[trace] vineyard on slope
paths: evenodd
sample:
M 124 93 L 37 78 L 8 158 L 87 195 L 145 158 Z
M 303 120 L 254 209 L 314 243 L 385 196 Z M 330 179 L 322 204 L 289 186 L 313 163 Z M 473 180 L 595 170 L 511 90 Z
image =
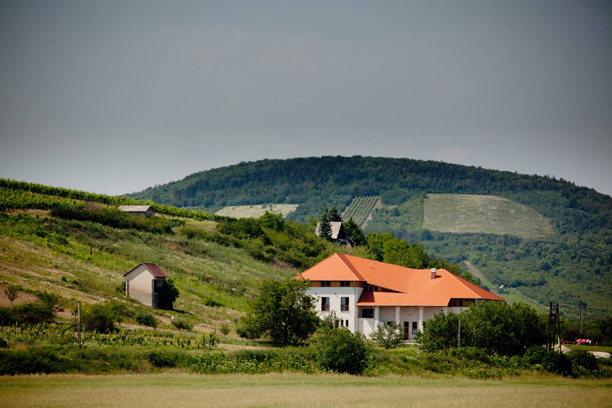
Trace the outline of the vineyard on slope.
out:
M 363 226 L 368 216 L 373 209 L 380 198 L 379 196 L 362 196 L 360 197 L 355 197 L 350 204 L 345 210 L 341 217 L 345 220 L 347 220 L 352 217 L 355 222 L 360 225 Z

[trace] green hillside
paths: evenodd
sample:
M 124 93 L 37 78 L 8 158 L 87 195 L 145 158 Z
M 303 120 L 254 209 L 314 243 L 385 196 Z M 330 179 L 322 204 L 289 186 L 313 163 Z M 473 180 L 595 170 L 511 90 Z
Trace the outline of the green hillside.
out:
M 443 268 L 469 279 L 471 275 L 464 275 L 458 265 L 430 257 L 420 244 L 409 244 L 389 234 L 371 234 L 371 246 L 362 246 L 351 249 L 336 245 L 314 234 L 312 226 L 285 220 L 280 216 L 266 212 L 258 219 L 215 217 L 207 213 L 183 210 L 167 206 L 155 206 L 164 212 L 146 218 L 120 211 L 114 203 L 130 200 L 0 179 L 0 306 L 7 306 L 10 300 L 3 289 L 16 286 L 21 294 L 18 303 L 27 303 L 49 291 L 59 296 L 61 305 L 72 310 L 78 300 L 90 305 L 111 300 L 129 305 L 129 320 L 144 307 L 125 297 L 123 274 L 141 262 L 155 263 L 168 273 L 180 295 L 171 313 L 203 327 L 218 327 L 230 325 L 247 309 L 248 300 L 256 294 L 261 281 L 266 278 L 289 278 L 321 261 L 336 252 L 347 253 L 410 267 L 426 268 L 431 267 Z M 158 310 L 158 316 L 169 326 L 170 313 Z M 174 218 L 168 214 L 182 214 Z
M 553 177 L 520 174 L 430 161 L 385 158 L 337 157 L 263 160 L 196 173 L 181 180 L 145 190 L 129 197 L 175 206 L 204 208 L 211 212 L 232 205 L 259 205 L 269 203 L 292 203 L 300 206 L 286 218 L 307 224 L 310 219 L 319 217 L 325 207 L 347 208 L 356 197 L 380 196 L 382 205 L 373 212 L 373 219 L 367 222 L 366 232 L 390 232 L 411 242 L 422 242 L 428 252 L 454 262 L 471 261 L 493 285 L 504 285 L 542 304 L 560 301 L 567 316 L 577 316 L 579 299 L 587 303 L 586 316 L 591 319 L 612 311 L 612 197 Z M 487 205 L 486 216 L 478 218 L 476 229 L 466 229 L 469 216 L 478 214 L 477 206 L 463 212 L 464 219 L 449 213 L 451 206 L 438 212 L 438 226 L 428 224 L 434 220 L 426 197 L 436 195 L 494 196 L 504 206 L 493 211 L 491 199 L 478 199 Z M 463 223 L 463 227 L 448 233 L 450 221 Z M 514 211 L 513 216 L 491 221 L 491 214 L 507 215 Z

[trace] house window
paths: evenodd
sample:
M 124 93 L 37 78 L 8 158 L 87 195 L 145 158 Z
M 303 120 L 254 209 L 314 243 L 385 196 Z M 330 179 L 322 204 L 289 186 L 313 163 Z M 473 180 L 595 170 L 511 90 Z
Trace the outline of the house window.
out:
M 362 309 L 361 317 L 364 318 L 373 318 L 374 314 L 374 310 L 372 309 Z
M 341 287 L 348 287 L 350 286 L 350 282 L 348 281 L 341 281 L 340 284 Z
M 329 287 L 331 286 L 331 282 L 329 281 L 322 281 L 321 284 L 322 287 Z
M 321 311 L 329 311 L 330 309 L 329 297 L 322 297 L 321 300 Z
M 341 311 L 345 312 L 348 311 L 349 311 L 349 298 L 347 297 L 341 297 Z
M 348 327 L 349 325 L 349 320 L 346 320 L 345 323 L 345 327 Z

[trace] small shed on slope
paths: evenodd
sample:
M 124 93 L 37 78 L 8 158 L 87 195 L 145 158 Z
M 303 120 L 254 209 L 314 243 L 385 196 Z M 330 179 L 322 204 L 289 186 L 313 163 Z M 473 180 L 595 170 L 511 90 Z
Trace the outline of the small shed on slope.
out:
M 150 205 L 122 205 L 117 208 L 121 211 L 133 214 L 140 215 L 146 218 L 148 218 L 154 215 L 154 211 Z
M 128 272 L 123 275 L 126 281 L 126 296 L 133 298 L 145 305 L 157 308 L 159 299 L 159 291 L 163 285 L 168 275 L 156 264 L 143 262 Z

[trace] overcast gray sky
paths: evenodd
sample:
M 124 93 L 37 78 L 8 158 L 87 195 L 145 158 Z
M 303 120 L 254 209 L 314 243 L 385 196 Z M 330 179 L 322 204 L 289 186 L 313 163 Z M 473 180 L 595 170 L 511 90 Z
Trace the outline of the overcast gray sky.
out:
M 559 177 L 612 195 L 612 1 L 518 1 L 213 1 L 12 1 L 0 0 L 0 177 L 111 194 L 128 193 L 182 178 L 197 171 L 259 159 L 331 155 L 362 155 L 441 160 L 454 163 Z

